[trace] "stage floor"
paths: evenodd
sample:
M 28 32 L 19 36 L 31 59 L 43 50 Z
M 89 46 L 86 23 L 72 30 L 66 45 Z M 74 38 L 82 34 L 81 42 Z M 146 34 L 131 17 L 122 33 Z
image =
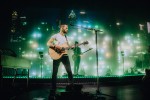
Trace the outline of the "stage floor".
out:
M 145 92 L 145 91 L 142 85 L 138 83 L 134 84 L 130 84 L 119 85 L 100 85 L 100 86 L 98 89 L 96 84 L 94 85 L 83 85 L 83 87 L 81 91 L 81 94 L 88 97 L 88 100 L 146 100 L 145 98 L 150 96 Z M 13 88 L 5 88 L 1 89 L 1 91 L 0 96 L 1 100 L 50 100 L 48 97 L 50 93 L 50 86 L 46 85 L 44 86 L 37 86 L 39 85 L 35 86 L 34 86 L 27 89 L 22 87 L 17 87 L 17 86 Z M 58 100 L 75 100 L 73 96 L 71 98 L 69 93 L 67 94 L 66 90 L 66 86 L 64 85 L 57 85 L 57 93 L 62 99 L 59 98 Z M 79 100 L 84 99 L 83 97 L 77 97 L 75 93 L 74 92 L 74 96 L 76 96 L 76 99 L 79 98 Z M 97 95 L 96 92 L 96 90 L 99 90 L 100 92 L 101 93 Z M 66 99 L 63 99 L 63 95 L 66 93 L 65 97 L 64 98 Z M 33 84 L 35 85 L 37 84 Z M 89 99 L 90 98 L 92 99 Z M 104 99 L 101 99 L 102 98 Z
M 57 96 L 56 100 L 75 100 L 79 99 L 94 100 L 147 100 L 144 98 L 149 97 L 149 90 L 150 86 L 148 85 L 143 84 L 142 79 L 141 81 L 142 76 L 130 76 L 126 77 L 122 77 L 116 78 L 108 77 L 104 80 L 105 79 L 100 78 L 99 82 L 96 81 L 96 78 L 90 81 L 90 79 L 87 80 L 89 81 L 85 81 L 85 78 L 80 79 L 76 78 L 77 79 L 75 83 L 75 84 L 83 86 L 81 90 L 76 94 L 77 93 L 70 94 L 73 92 L 68 92 L 66 91 L 66 87 L 68 84 L 65 80 L 67 79 L 58 79 L 57 88 L 57 92 L 58 96 Z M 28 88 L 26 86 L 26 81 L 24 78 L 23 80 L 19 79 L 16 80 L 14 87 L 12 86 L 11 85 L 11 80 L 13 79 L 4 79 L 4 84 L 0 91 L 0 99 L 3 100 L 51 100 L 53 99 L 48 99 L 48 97 L 50 93 L 51 84 L 49 79 L 30 79 L 30 82 Z M 98 89 L 100 93 L 98 95 L 97 92 Z

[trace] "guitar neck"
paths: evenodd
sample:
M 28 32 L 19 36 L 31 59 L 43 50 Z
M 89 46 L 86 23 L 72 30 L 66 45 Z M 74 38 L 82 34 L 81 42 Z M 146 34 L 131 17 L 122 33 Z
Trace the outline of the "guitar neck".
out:
M 80 44 L 75 45 L 78 46 L 79 46 L 83 44 L 84 43 L 80 43 Z
M 87 50 L 82 53 L 83 54 L 87 52 L 88 51 L 92 50 L 94 48 L 91 48 Z
M 71 49 L 75 47 L 75 44 L 74 47 L 68 47 L 62 49 L 68 50 Z M 79 46 L 83 44 L 83 43 L 79 44 L 76 46 Z

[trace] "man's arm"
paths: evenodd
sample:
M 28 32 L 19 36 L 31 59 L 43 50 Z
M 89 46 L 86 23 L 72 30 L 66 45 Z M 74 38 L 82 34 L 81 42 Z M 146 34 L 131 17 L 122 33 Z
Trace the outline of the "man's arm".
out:
M 49 40 L 47 43 L 48 48 L 49 47 L 56 48 L 61 50 L 63 48 L 57 45 L 54 45 L 53 43 L 55 39 L 53 38 L 52 38 L 50 39 Z
M 55 44 L 54 46 L 53 41 L 56 39 L 52 38 L 48 40 L 47 45 L 49 47 L 55 47 Z

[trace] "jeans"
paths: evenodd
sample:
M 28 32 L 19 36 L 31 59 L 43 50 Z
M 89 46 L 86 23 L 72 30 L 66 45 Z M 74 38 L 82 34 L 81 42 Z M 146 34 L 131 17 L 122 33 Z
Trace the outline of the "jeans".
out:
M 58 68 L 61 62 L 62 62 L 65 68 L 67 73 L 68 73 L 69 82 L 72 84 L 73 82 L 73 75 L 72 74 L 71 67 L 68 55 L 63 55 L 60 59 L 56 60 L 53 60 L 53 66 L 52 79 L 52 89 L 55 90 L 56 90 L 56 86 L 57 78 Z

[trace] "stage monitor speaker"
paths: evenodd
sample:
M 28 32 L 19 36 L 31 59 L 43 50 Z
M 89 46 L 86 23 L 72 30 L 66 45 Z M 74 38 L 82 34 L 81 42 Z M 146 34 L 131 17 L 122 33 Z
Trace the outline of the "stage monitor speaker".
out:
M 73 85 L 67 85 L 66 87 L 66 91 L 77 92 L 81 92 L 81 91 L 83 87 L 83 85 L 75 84 Z
M 57 100 L 94 100 L 94 95 L 93 95 L 88 92 L 75 92 L 67 91 L 69 92 L 65 91 L 67 92 L 62 92 L 61 91 L 60 96 L 57 97 Z

